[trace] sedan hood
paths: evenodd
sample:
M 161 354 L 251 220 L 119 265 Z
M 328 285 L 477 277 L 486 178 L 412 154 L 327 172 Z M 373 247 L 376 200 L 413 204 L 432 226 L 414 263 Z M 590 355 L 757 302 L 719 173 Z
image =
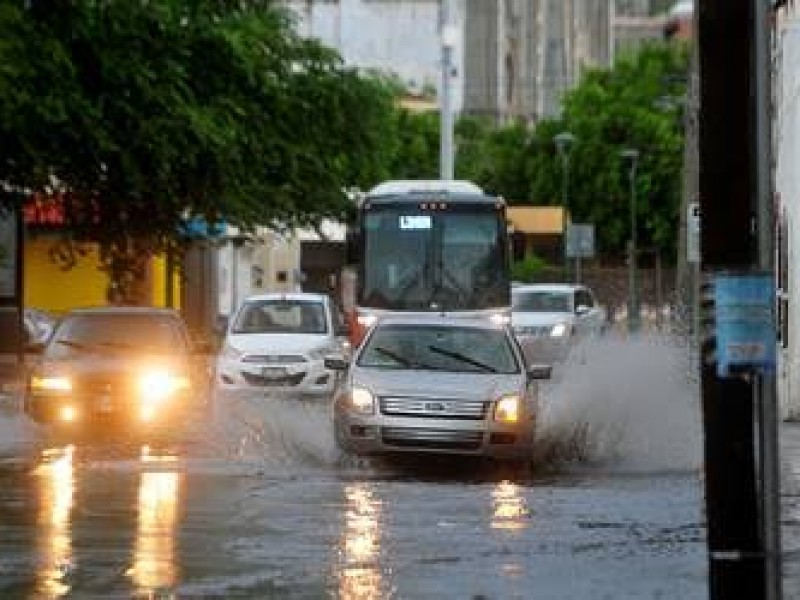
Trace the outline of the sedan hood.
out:
M 459 373 L 411 370 L 363 369 L 356 368 L 353 372 L 351 380 L 354 386 L 364 387 L 380 396 L 390 395 L 418 397 L 422 396 L 470 400 L 495 398 L 501 395 L 520 391 L 521 385 L 524 375 L 518 374 L 510 375 L 506 374 L 488 375 L 484 373 Z
M 289 354 L 302 354 L 324 345 L 330 341 L 330 337 L 326 334 L 310 334 L 259 333 L 255 334 L 229 334 L 228 343 L 239 351 L 248 354 L 268 354 L 272 353 Z
M 55 373 L 80 375 L 91 374 L 114 374 L 131 373 L 154 369 L 185 370 L 188 364 L 187 358 L 168 355 L 136 356 L 126 355 L 112 355 L 101 356 L 88 353 L 85 357 L 77 359 L 43 360 L 40 366 L 40 371 L 45 374 Z

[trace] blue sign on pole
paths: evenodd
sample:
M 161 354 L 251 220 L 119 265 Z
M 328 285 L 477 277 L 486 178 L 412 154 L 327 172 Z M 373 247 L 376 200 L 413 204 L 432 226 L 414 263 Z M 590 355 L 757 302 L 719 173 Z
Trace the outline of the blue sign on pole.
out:
M 775 371 L 776 357 L 776 337 L 774 311 L 775 293 L 774 280 L 772 274 L 717 274 L 714 279 L 714 289 L 717 347 L 717 374 L 722 378 L 738 373 L 749 372 L 771 373 Z

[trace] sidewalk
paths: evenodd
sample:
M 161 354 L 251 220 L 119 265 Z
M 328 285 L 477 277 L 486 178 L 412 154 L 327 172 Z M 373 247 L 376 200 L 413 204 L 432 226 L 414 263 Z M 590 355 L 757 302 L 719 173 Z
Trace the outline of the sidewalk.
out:
M 780 425 L 781 498 L 781 531 L 783 555 L 783 600 L 791 600 L 800 599 L 800 422 L 796 421 L 784 422 Z

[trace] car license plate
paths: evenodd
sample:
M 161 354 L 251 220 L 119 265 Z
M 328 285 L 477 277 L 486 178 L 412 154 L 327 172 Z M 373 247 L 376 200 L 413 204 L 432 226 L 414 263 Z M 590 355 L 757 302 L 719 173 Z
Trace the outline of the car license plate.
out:
M 264 367 L 262 370 L 262 376 L 266 379 L 280 379 L 286 376 L 287 372 L 284 367 Z
M 113 409 L 112 401 L 110 396 L 105 395 L 99 397 L 97 401 L 97 407 L 100 412 L 111 412 Z

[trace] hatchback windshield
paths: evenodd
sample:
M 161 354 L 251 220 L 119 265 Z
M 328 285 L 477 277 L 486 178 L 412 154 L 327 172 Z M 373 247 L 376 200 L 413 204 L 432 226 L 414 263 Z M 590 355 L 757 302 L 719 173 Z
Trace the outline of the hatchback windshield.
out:
M 124 353 L 131 352 L 140 353 L 173 354 L 187 351 L 187 341 L 174 319 L 166 316 L 139 314 L 80 314 L 65 317 L 48 346 L 47 354 L 58 359 L 86 353 Z
M 554 291 L 525 291 L 512 293 L 512 309 L 521 312 L 572 312 L 569 293 Z
M 289 333 L 312 334 L 325 334 L 328 330 L 323 302 L 294 299 L 254 300 L 246 303 L 239 312 L 231 331 L 236 334 L 261 333 Z
M 502 330 L 467 327 L 456 327 L 436 325 L 387 325 L 378 327 L 368 339 L 358 362 L 359 366 L 378 367 L 396 369 L 412 369 L 454 371 L 458 372 L 519 373 L 520 369 L 506 333 Z

